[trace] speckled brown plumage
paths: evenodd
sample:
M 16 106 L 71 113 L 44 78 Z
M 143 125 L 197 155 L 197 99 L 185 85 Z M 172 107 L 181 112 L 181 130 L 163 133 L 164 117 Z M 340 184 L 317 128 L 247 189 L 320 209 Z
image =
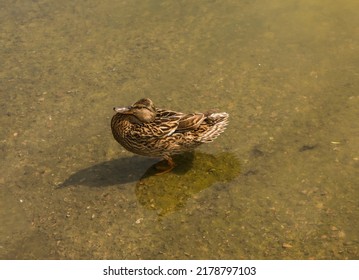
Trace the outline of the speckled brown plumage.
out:
M 111 120 L 111 127 L 114 138 L 127 150 L 140 155 L 154 157 L 163 157 L 168 161 L 170 168 L 166 172 L 170 171 L 174 166 L 171 155 L 180 153 L 194 149 L 203 143 L 208 143 L 215 139 L 219 134 L 223 132 L 228 122 L 228 114 L 224 112 L 220 113 L 209 112 L 205 113 L 195 113 L 189 114 L 156 108 L 150 99 L 146 98 L 140 100 L 128 107 L 114 107 L 116 113 Z

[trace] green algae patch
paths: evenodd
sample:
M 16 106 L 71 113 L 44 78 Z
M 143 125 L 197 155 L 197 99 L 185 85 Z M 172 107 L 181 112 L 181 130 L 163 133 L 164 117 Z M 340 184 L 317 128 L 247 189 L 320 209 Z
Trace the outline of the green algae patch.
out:
M 195 194 L 218 183 L 231 181 L 240 174 L 240 167 L 239 160 L 233 155 L 229 153 L 224 153 L 212 155 L 201 152 L 196 152 L 175 156 L 174 159 L 176 166 L 171 172 L 164 174 L 156 175 L 156 168 L 153 166 L 148 170 L 136 185 L 136 195 L 140 203 L 146 207 L 157 211 L 160 216 L 175 211 L 185 204 L 186 201 Z

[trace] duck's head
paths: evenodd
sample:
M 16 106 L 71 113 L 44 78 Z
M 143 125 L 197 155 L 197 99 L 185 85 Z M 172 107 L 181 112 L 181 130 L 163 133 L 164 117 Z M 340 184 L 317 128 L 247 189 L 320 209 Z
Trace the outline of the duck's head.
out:
M 138 122 L 146 123 L 154 121 L 154 120 L 156 116 L 156 109 L 152 101 L 152 100 L 145 98 L 139 100 L 131 106 L 127 107 L 114 107 L 114 111 L 117 113 L 121 114 L 134 116 L 134 118 L 131 118 L 133 123 L 134 122 Z

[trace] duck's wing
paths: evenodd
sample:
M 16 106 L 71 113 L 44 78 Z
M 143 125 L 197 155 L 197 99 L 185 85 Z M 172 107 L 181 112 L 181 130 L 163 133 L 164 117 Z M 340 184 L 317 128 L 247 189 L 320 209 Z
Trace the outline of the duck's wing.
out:
M 174 132 L 182 133 L 189 130 L 197 129 L 206 117 L 205 114 L 200 113 L 186 114 L 179 112 L 161 109 L 157 108 L 156 110 L 157 112 L 155 120 L 153 122 L 141 124 L 141 129 L 137 131 L 133 130 L 130 134 L 136 134 L 135 137 L 139 137 L 160 138 L 172 135 Z
M 151 137 L 159 137 L 159 138 L 171 135 L 176 131 L 180 123 L 180 121 L 184 114 L 182 113 L 177 112 L 168 110 L 160 109 L 156 108 L 157 114 L 155 119 L 153 122 L 146 124 L 143 125 L 143 127 L 146 131 L 147 132 L 143 134 L 148 136 Z
M 179 123 L 176 131 L 183 132 L 183 131 L 197 129 L 203 121 L 205 119 L 205 115 L 202 113 L 194 113 L 190 114 L 183 114 L 179 121 Z
M 159 137 L 168 136 L 172 135 L 175 132 L 183 132 L 189 130 L 198 128 L 205 118 L 205 115 L 201 113 L 186 114 L 178 112 L 167 110 L 161 109 L 157 109 L 157 115 L 154 121 L 155 125 L 150 127 L 153 129 L 153 134 L 155 134 Z

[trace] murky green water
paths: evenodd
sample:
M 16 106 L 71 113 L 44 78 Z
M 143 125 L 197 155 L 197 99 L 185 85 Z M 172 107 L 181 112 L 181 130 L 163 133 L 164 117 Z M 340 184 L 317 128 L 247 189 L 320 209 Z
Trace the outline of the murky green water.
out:
M 4 0 L 0 5 L 0 94 L 1 98 L 0 259 L 358 259 L 359 225 L 356 221 L 359 214 L 359 32 L 358 1 L 284 1 L 235 1 L 113 1 L 12 1 Z M 230 126 L 214 143 L 203 146 L 194 153 L 178 157 L 176 170 L 161 176 L 153 176 L 152 166 L 158 160 L 136 156 L 127 152 L 113 140 L 109 126 L 113 106 L 129 105 L 142 97 L 150 97 L 161 107 L 187 112 L 217 108 L 230 114 Z

